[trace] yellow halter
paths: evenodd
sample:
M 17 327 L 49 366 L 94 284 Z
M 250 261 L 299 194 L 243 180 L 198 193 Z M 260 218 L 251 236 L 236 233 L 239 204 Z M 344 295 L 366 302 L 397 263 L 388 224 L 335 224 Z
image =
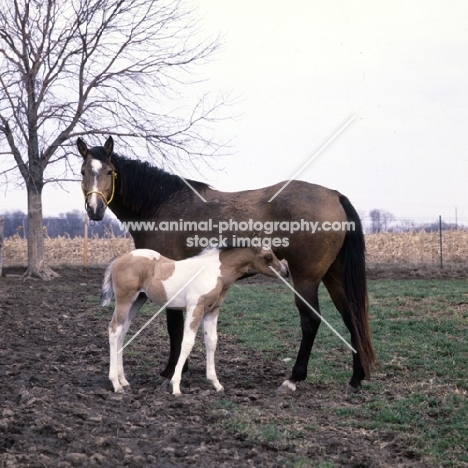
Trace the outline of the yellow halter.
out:
M 86 207 L 87 199 L 91 194 L 95 193 L 101 196 L 107 206 L 111 203 L 114 197 L 115 191 L 115 181 L 117 177 L 117 174 L 113 169 L 112 174 L 112 192 L 110 197 L 107 201 L 105 195 L 101 192 L 97 190 L 92 190 L 88 192 L 83 191 L 85 198 L 85 209 Z

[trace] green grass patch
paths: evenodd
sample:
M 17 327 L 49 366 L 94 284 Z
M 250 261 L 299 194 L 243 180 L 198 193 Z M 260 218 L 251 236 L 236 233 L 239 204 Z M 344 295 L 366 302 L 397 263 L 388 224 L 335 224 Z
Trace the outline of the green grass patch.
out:
M 455 466 L 459 463 L 468 463 L 466 448 L 468 444 L 468 378 L 468 284 L 462 280 L 377 280 L 369 282 L 371 325 L 379 365 L 372 380 L 364 384 L 365 399 L 360 393 L 350 398 L 351 405 L 338 405 L 334 410 L 339 417 L 342 425 L 385 433 L 404 433 L 408 435 L 409 450 L 415 458 L 432 461 L 436 466 Z M 234 285 L 225 301 L 220 317 L 220 332 L 235 336 L 242 346 L 261 352 L 264 360 L 288 360 L 283 366 L 289 370 L 293 365 L 301 337 L 298 313 L 289 290 L 283 285 Z M 326 325 L 322 323 L 310 359 L 308 381 L 313 385 L 319 383 L 329 385 L 333 388 L 342 387 L 351 376 L 351 356 L 349 350 Z M 232 431 L 257 441 L 292 437 L 293 432 L 286 425 L 278 426 L 272 421 L 263 430 L 251 420 L 244 418 L 238 408 L 238 418 L 234 418 Z M 320 289 L 321 313 L 347 340 L 349 334 L 324 288 Z M 312 436 L 314 431 L 303 426 L 302 431 Z
M 317 406 L 319 414 L 332 412 L 339 427 L 357 431 L 370 431 L 375 439 L 392 443 L 410 459 L 419 460 L 422 466 L 460 466 L 468 463 L 466 448 L 468 444 L 468 378 L 468 284 L 463 280 L 419 280 L 374 280 L 369 282 L 371 326 L 379 364 L 371 381 L 364 383 L 363 390 L 343 403 L 338 397 L 330 404 L 334 397 L 314 396 L 312 400 Z M 260 353 L 264 363 L 273 362 L 288 373 L 294 364 L 301 337 L 299 315 L 294 303 L 292 294 L 283 284 L 233 285 L 222 307 L 219 321 L 220 347 L 223 334 L 234 338 L 239 343 L 239 353 L 247 356 L 250 350 Z M 221 415 L 219 424 L 239 439 L 262 445 L 266 444 L 281 449 L 295 443 L 305 447 L 319 436 L 323 426 L 317 421 L 300 421 L 301 409 L 291 400 L 291 407 L 266 421 L 259 410 L 225 397 L 216 400 L 213 410 Z M 326 325 L 322 324 L 317 335 L 309 365 L 309 376 L 301 389 L 329 388 L 335 397 L 351 377 L 351 352 Z M 325 289 L 320 287 L 320 306 L 322 314 L 338 332 L 349 340 L 349 334 Z M 297 467 L 316 466 L 323 468 L 339 466 L 325 457 L 312 465 L 309 459 L 298 457 L 287 466 Z M 153 304 L 146 304 L 142 310 L 139 322 L 132 327 L 134 331 L 159 309 Z M 96 300 L 95 313 L 110 318 L 113 310 L 100 308 Z M 147 359 L 142 354 L 128 349 L 126 359 Z M 160 324 L 150 331 L 165 336 L 165 327 Z M 151 368 L 153 362 L 149 359 L 142 368 Z M 196 341 L 202 346 L 200 335 Z

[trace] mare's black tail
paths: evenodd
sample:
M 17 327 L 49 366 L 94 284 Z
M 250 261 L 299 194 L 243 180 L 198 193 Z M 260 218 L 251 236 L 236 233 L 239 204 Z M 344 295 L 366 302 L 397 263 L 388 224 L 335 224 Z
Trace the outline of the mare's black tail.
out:
M 376 362 L 376 358 L 372 343 L 369 322 L 367 285 L 365 259 L 365 241 L 361 222 L 359 216 L 347 197 L 340 195 L 340 202 L 347 216 L 348 222 L 354 223 L 354 230 L 351 225 L 347 231 L 343 247 L 341 252 L 344 266 L 343 273 L 343 284 L 346 296 L 349 306 L 351 323 L 355 333 L 356 346 L 359 353 L 366 377 L 369 377 L 373 366 Z

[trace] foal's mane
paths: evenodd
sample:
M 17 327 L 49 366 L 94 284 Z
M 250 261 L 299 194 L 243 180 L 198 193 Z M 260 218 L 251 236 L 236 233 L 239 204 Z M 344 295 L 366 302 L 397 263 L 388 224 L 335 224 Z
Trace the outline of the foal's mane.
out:
M 198 257 L 211 254 L 211 253 L 225 251 L 232 251 L 238 249 L 247 249 L 252 247 L 245 247 L 235 246 L 228 244 L 229 245 L 215 246 L 209 246 L 203 249 L 196 257 Z
M 201 251 L 194 257 L 191 258 L 194 258 L 208 255 L 221 251 L 222 249 L 217 246 L 209 246 L 207 247 L 206 247 Z
M 120 195 L 123 203 L 137 213 L 144 217 L 148 217 L 154 215 L 165 202 L 169 201 L 172 196 L 177 193 L 181 193 L 191 195 L 192 191 L 182 179 L 176 175 L 171 174 L 160 168 L 153 166 L 147 162 L 128 158 L 124 156 L 113 153 L 111 157 L 111 161 L 119 175 L 118 180 Z M 210 186 L 206 183 L 195 181 L 190 179 L 186 179 L 195 190 L 203 192 Z

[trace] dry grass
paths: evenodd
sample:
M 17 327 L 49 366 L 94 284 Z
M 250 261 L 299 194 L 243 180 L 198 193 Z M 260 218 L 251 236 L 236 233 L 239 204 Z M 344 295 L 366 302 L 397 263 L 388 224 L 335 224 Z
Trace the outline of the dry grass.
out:
M 440 245 L 438 232 L 411 231 L 404 233 L 391 233 L 387 232 L 383 233 L 366 235 L 367 257 L 368 264 L 439 264 L 440 260 Z M 464 230 L 445 230 L 443 234 L 442 250 L 444 263 L 460 265 L 468 263 L 468 231 Z
M 438 264 L 440 260 L 439 255 L 439 234 L 418 231 L 403 233 L 385 233 L 366 235 L 367 253 L 367 260 L 369 264 Z M 47 261 L 50 266 L 83 266 L 84 256 L 84 238 L 76 238 L 61 237 L 57 238 L 45 238 Z M 133 249 L 134 245 L 132 239 L 119 237 L 100 238 L 93 238 L 88 240 L 88 266 L 103 266 L 118 256 Z M 468 231 L 462 230 L 449 230 L 443 232 L 443 248 L 444 264 L 468 264 Z M 27 266 L 27 241 L 17 236 L 12 237 L 5 239 L 4 256 L 4 266 Z
M 57 238 L 45 238 L 45 245 L 47 262 L 51 267 L 64 266 L 84 266 L 84 239 L 80 237 L 73 238 L 65 237 L 59 237 Z M 132 238 L 116 237 L 108 238 L 92 238 L 88 239 L 88 266 L 103 266 L 109 263 L 113 259 L 133 249 L 134 246 Z M 9 238 L 5 239 L 4 254 L 4 267 L 13 266 L 27 266 L 27 240 L 14 236 Z

